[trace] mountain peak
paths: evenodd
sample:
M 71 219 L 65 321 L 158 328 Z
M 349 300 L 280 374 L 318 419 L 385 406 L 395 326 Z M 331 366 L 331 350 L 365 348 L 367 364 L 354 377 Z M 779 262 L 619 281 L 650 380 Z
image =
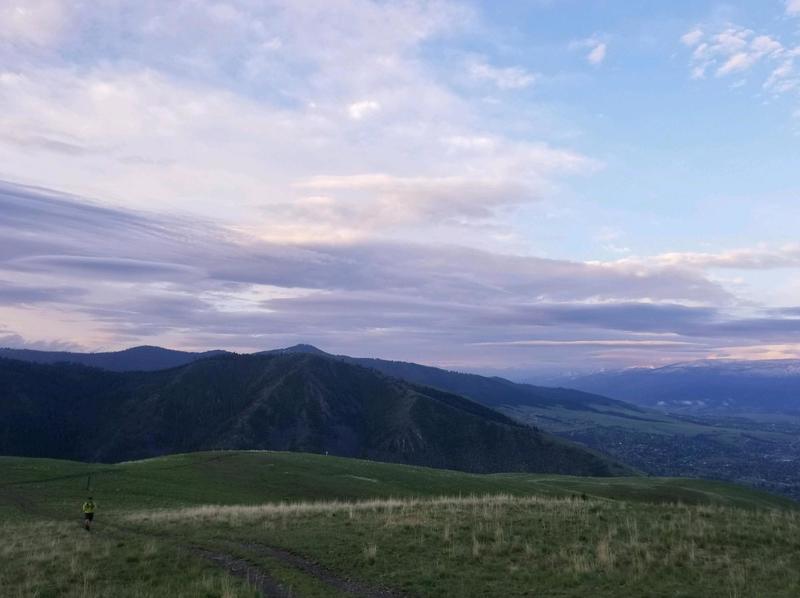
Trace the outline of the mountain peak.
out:
M 302 353 L 320 355 L 329 356 L 330 354 L 312 345 L 301 343 L 292 346 L 271 351 L 275 353 Z

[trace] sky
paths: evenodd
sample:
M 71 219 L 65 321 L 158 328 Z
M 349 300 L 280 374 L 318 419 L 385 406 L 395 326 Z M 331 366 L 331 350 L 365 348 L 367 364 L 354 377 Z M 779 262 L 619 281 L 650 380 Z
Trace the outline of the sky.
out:
M 456 369 L 524 376 L 719 358 L 800 358 L 800 1 L 531 0 L 514 2 L 387 0 L 0 0 L 0 346 L 91 351 L 113 350 L 144 344 L 192 350 L 218 348 L 248 352 L 308 342 L 335 353 L 417 361 Z

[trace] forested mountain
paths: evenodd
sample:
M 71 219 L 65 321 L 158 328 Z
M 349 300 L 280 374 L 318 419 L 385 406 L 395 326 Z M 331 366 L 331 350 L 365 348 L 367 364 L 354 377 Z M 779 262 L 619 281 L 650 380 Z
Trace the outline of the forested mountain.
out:
M 210 449 L 270 449 L 324 453 L 477 472 L 514 471 L 566 473 L 578 475 L 608 475 L 630 471 L 583 448 L 555 438 L 463 397 L 386 376 L 378 372 L 330 357 L 300 353 L 254 355 L 223 355 L 199 360 L 177 368 L 152 372 L 114 372 L 70 364 L 42 365 L 0 358 L 0 453 L 104 461 L 126 460 L 171 453 Z

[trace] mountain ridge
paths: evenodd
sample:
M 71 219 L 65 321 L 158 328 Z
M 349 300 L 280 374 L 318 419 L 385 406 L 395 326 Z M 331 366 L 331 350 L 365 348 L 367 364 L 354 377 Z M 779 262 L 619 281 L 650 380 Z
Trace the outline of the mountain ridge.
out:
M 0 386 L 4 394 L 0 412 L 0 452 L 109 462 L 197 450 L 249 448 L 314 452 L 477 472 L 531 471 L 585 475 L 606 475 L 631 472 L 609 459 L 525 425 L 491 409 L 457 395 L 412 384 L 334 358 L 300 353 L 264 355 L 225 354 L 195 361 L 181 367 L 153 372 L 113 372 L 76 364 L 38 364 L 0 358 Z
M 196 360 L 219 355 L 228 352 L 220 350 L 212 350 L 201 352 L 190 352 L 170 349 L 149 345 L 141 345 L 117 351 L 86 353 L 62 351 L 41 351 L 29 349 L 18 349 L 6 347 L 0 348 L 0 357 L 43 364 L 72 363 L 114 371 L 151 371 L 181 366 Z

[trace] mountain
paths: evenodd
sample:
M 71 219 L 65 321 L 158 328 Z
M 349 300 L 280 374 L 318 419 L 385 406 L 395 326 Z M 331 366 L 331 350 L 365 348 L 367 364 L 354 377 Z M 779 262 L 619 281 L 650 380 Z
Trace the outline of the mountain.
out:
M 590 387 L 580 390 L 519 384 L 500 378 L 461 373 L 410 363 L 339 356 L 343 360 L 365 366 L 402 379 L 462 395 L 489 406 L 515 419 L 599 451 L 649 474 L 663 476 L 686 476 L 730 480 L 800 498 L 800 419 L 787 421 L 783 416 L 780 421 L 667 413 L 647 404 L 637 405 L 597 394 L 602 391 L 624 399 L 625 381 L 621 380 L 600 389 Z M 740 364 L 740 371 L 762 372 L 762 383 L 782 371 L 792 371 L 791 364 L 762 364 L 758 369 L 751 363 L 745 368 Z M 715 364 L 707 363 L 704 368 L 693 363 L 693 370 L 698 374 Z M 292 347 L 291 351 L 303 351 L 302 347 Z M 758 389 L 758 382 L 753 380 L 753 388 Z
M 0 348 L 0 358 L 15 359 L 30 362 L 47 364 L 64 363 L 80 364 L 112 371 L 152 371 L 177 367 L 201 359 L 225 353 L 224 351 L 213 350 L 199 353 L 179 351 L 150 346 L 139 346 L 120 351 L 91 353 L 38 351 L 24 349 Z
M 621 401 L 590 393 L 564 388 L 554 388 L 515 383 L 505 379 L 458 372 L 412 363 L 329 354 L 309 344 L 299 344 L 289 347 L 261 352 L 254 355 L 285 355 L 298 354 L 322 356 L 369 368 L 399 379 L 464 396 L 491 408 L 514 411 L 516 416 L 527 414 L 532 422 L 536 411 L 544 410 L 543 419 L 560 420 L 553 415 L 555 410 L 577 413 L 601 413 L 605 416 L 631 421 L 653 418 L 664 421 L 663 416 Z M 198 353 L 180 351 L 148 346 L 140 346 L 116 352 L 98 353 L 50 352 L 19 349 L 0 349 L 0 357 L 38 363 L 75 363 L 117 372 L 140 371 L 154 371 L 182 366 L 200 359 L 227 354 L 223 351 L 210 351 Z
M 518 418 L 536 422 L 537 417 L 552 422 L 563 421 L 566 425 L 572 416 L 584 419 L 590 414 L 601 415 L 605 418 L 614 418 L 620 424 L 635 422 L 638 427 L 642 421 L 668 422 L 670 418 L 659 413 L 603 396 L 567 388 L 546 387 L 515 383 L 506 379 L 452 371 L 408 362 L 393 361 L 374 358 L 360 358 L 341 355 L 330 355 L 311 345 L 296 345 L 288 348 L 265 352 L 261 354 L 290 353 L 304 353 L 329 356 L 346 362 L 376 370 L 386 375 L 413 383 L 461 395 L 494 409 L 511 413 Z
M 333 357 L 346 362 L 370 368 L 392 377 L 463 396 L 524 422 L 533 424 L 555 433 L 567 433 L 578 430 L 601 428 L 627 429 L 659 433 L 685 431 L 691 424 L 658 411 L 645 408 L 597 394 L 561 387 L 547 387 L 516 383 L 499 377 L 489 377 L 446 370 L 414 363 L 393 361 L 373 358 L 358 358 L 338 355 Z M 277 352 L 325 354 L 318 349 L 309 345 L 297 345 Z M 607 450 L 605 446 L 594 446 L 598 449 Z
M 576 445 L 555 438 L 463 397 L 391 378 L 373 370 L 320 355 L 286 352 L 260 355 L 222 355 L 198 360 L 177 368 L 152 372 L 115 372 L 71 364 L 44 365 L 0 358 L 0 453 L 109 462 L 206 449 L 266 449 L 312 452 L 478 472 L 520 471 L 596 475 L 624 474 L 629 470 Z
M 700 414 L 731 415 L 778 413 L 800 415 L 800 360 L 739 361 L 735 360 L 703 360 L 694 362 L 680 363 L 658 368 L 636 368 L 603 372 L 560 380 L 565 384 L 591 392 L 608 394 L 622 400 L 666 411 Z

